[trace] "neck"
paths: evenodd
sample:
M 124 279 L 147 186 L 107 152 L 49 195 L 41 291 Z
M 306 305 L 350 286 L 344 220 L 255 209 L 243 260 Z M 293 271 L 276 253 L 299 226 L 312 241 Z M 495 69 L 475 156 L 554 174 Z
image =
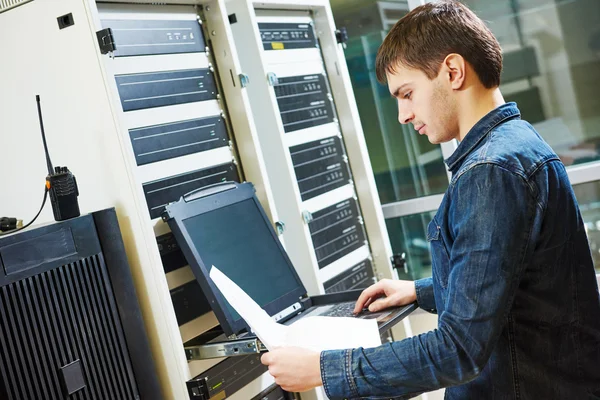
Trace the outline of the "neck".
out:
M 487 114 L 501 105 L 505 103 L 504 99 L 499 89 L 500 88 L 488 89 L 485 88 L 478 91 L 474 91 L 470 93 L 463 93 L 466 95 L 460 105 L 459 118 L 459 135 L 458 140 L 462 141 L 473 126 Z

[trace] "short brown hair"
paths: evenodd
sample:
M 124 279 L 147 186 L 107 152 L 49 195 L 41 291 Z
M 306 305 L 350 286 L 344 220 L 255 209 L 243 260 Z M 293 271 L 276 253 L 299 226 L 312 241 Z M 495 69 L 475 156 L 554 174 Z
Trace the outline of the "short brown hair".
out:
M 393 73 L 397 64 L 420 70 L 431 80 L 438 75 L 442 62 L 448 54 L 455 53 L 460 54 L 474 69 L 483 85 L 487 88 L 499 86 L 502 67 L 502 53 L 498 41 L 482 21 L 466 6 L 455 0 L 450 0 L 425 4 L 414 9 L 398 21 L 392 28 L 384 40 L 378 51 L 376 61 L 376 78 L 382 83 L 386 83 L 386 72 Z

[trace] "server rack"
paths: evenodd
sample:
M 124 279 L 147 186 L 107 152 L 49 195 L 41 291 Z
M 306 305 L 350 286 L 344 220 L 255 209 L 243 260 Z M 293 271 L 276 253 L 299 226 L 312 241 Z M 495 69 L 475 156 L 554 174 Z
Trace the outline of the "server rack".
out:
M 288 253 L 310 295 L 367 287 L 377 279 L 393 277 L 391 262 L 392 253 L 357 110 L 343 53 L 343 47 L 338 38 L 328 2 L 321 0 L 301 0 L 293 2 L 278 0 L 255 1 L 247 0 L 228 0 L 226 9 L 236 20 L 231 27 L 243 70 L 251 78 L 248 92 L 265 158 L 270 183 L 278 189 L 273 192 L 275 206 L 279 217 L 285 224 L 283 235 Z M 302 394 L 302 399 L 325 399 L 324 391 L 319 389 Z
M 270 208 L 270 189 L 260 163 L 260 151 L 253 142 L 254 127 L 246 105 L 239 98 L 244 76 L 234 75 L 235 53 L 229 46 L 223 5 L 217 1 L 190 5 L 157 5 L 97 3 L 99 19 L 103 29 L 110 29 L 116 49 L 103 58 L 109 81 L 113 78 L 121 109 L 117 111 L 129 136 L 123 141 L 135 158 L 136 184 L 141 186 L 165 274 L 182 344 L 190 343 L 207 331 L 216 327 L 218 323 L 166 224 L 159 219 L 165 205 L 196 189 L 219 182 L 250 179 L 259 183 L 258 191 L 263 202 Z M 209 367 L 229 362 L 220 360 L 186 362 L 184 381 L 200 376 Z M 255 368 L 245 374 L 244 383 L 249 382 L 264 373 L 265 369 Z M 241 158 L 238 154 L 236 141 L 238 137 L 246 152 Z M 249 166 L 250 172 L 247 176 L 241 164 Z M 216 59 L 229 52 L 227 59 Z M 234 389 L 243 390 L 243 385 L 237 385 Z M 275 214 L 271 212 L 270 216 L 275 223 Z M 229 113 L 229 105 L 236 113 Z M 228 93 L 232 99 L 226 103 Z

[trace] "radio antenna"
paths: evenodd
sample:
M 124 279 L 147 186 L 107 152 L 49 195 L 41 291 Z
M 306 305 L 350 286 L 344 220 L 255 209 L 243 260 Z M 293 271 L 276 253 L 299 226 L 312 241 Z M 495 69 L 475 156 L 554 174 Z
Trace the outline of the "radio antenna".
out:
M 48 150 L 45 134 L 41 110 L 40 100 L 40 96 L 36 94 L 36 99 L 39 119 L 42 137 L 45 153 L 48 170 L 49 175 L 53 175 L 54 171 Z

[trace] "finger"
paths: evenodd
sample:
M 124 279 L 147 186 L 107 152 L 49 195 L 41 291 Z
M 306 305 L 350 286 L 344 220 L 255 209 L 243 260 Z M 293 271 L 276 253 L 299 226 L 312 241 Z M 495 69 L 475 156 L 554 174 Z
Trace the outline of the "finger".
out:
M 363 307 L 363 308 L 367 308 L 373 303 L 378 300 L 386 297 L 386 295 L 382 293 L 379 293 L 377 296 L 369 298 L 368 300 Z
M 358 313 L 364 308 L 366 303 L 372 298 L 377 296 L 379 294 L 383 293 L 383 287 L 382 282 L 378 282 L 366 289 L 362 292 L 357 301 L 354 309 L 354 313 Z
M 391 298 L 389 297 L 385 297 L 377 300 L 370 304 L 368 308 L 370 312 L 376 312 L 382 310 L 391 306 Z
M 273 360 L 272 358 L 273 358 L 272 354 L 269 352 L 268 352 L 262 355 L 260 360 L 263 365 L 268 365 L 272 364 Z
M 366 289 L 362 292 L 357 300 L 355 305 L 354 312 L 357 313 L 361 311 L 365 306 L 365 305 L 370 303 L 375 296 L 382 291 L 381 285 L 379 282 L 373 285 L 372 285 Z

